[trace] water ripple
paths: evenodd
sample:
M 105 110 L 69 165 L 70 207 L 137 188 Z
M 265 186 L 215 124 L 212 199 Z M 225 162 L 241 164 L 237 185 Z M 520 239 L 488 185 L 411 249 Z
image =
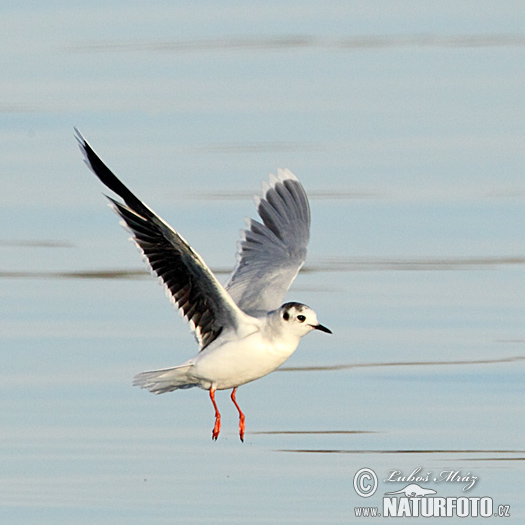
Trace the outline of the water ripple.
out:
M 344 200 L 379 198 L 383 195 L 378 192 L 363 192 L 343 190 L 309 191 L 309 198 L 313 200 Z M 255 192 L 247 190 L 248 191 L 232 191 L 224 192 L 216 191 L 208 193 L 200 191 L 198 192 L 186 193 L 183 197 L 198 200 L 244 200 L 253 198 Z
M 525 256 L 501 256 L 499 257 L 463 257 L 414 259 L 370 259 L 347 257 L 331 257 L 314 260 L 312 264 L 307 266 L 303 271 L 307 272 L 336 271 L 409 271 L 456 270 L 484 269 L 504 265 L 520 265 L 525 264 Z
M 67 47 L 70 52 L 92 53 L 97 52 L 148 52 L 167 53 L 225 51 L 295 50 L 300 49 L 323 49 L 349 51 L 389 49 L 413 47 L 424 48 L 469 48 L 492 47 L 525 47 L 525 37 L 521 34 L 498 34 L 449 35 L 427 34 L 403 35 L 367 35 L 347 37 L 347 36 L 330 38 L 307 35 L 296 35 L 243 37 L 220 39 L 169 40 L 147 41 L 106 41 L 90 43 L 81 43 Z
M 379 450 L 367 449 L 363 450 L 341 449 L 278 449 L 274 452 L 302 453 L 311 454 L 352 454 L 359 455 L 364 454 L 381 455 L 385 454 L 400 455 L 433 454 L 453 455 L 462 454 L 508 454 L 510 455 L 525 454 L 525 450 L 485 449 L 411 449 L 405 450 L 401 449 L 385 450 L 377 449 Z M 505 457 L 465 458 L 469 460 L 495 461 L 506 461 L 525 460 L 525 457 Z
M 490 257 L 468 258 L 430 259 L 406 259 L 402 260 L 376 259 L 365 259 L 342 257 L 335 257 L 313 260 L 312 264 L 306 266 L 300 271 L 306 273 L 365 271 L 421 271 L 482 270 L 501 266 L 525 264 L 525 257 Z M 57 272 L 51 271 L 46 272 L 38 271 L 0 271 L 0 278 L 31 278 L 64 279 L 137 279 L 147 278 L 150 274 L 146 270 L 132 269 L 104 269 L 106 270 L 66 271 Z M 41 247 L 72 247 L 71 243 L 34 243 L 13 241 L 7 246 Z M 228 275 L 232 271 L 232 267 L 213 267 L 212 272 L 217 275 Z
M 365 434 L 380 433 L 377 431 L 349 430 L 321 430 L 309 431 L 287 430 L 282 431 L 259 431 L 249 432 L 250 434 L 259 435 L 338 435 L 361 434 Z
M 25 248 L 23 247 L 34 248 L 70 248 L 75 247 L 73 243 L 67 241 L 53 240 L 4 240 L 0 239 L 0 247 L 18 247 Z
M 345 370 L 355 368 L 395 367 L 414 366 L 421 366 L 466 365 L 491 364 L 525 361 L 525 356 L 514 356 L 505 358 L 472 360 L 442 361 L 417 361 L 395 362 L 386 362 L 346 364 L 311 366 L 281 367 L 276 370 L 278 372 L 299 372 L 322 371 L 330 371 Z

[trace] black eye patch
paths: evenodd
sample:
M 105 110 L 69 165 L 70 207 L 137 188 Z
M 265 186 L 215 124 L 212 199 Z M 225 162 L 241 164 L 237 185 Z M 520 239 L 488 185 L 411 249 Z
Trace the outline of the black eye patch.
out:
M 289 319 L 289 314 L 288 312 L 284 312 L 283 315 L 283 319 L 286 321 L 290 320 Z

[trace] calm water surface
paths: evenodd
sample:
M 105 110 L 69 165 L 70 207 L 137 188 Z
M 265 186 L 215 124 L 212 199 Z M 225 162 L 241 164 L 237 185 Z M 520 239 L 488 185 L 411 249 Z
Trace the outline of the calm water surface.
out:
M 420 482 L 444 497 L 491 497 L 495 506 L 510 505 L 510 517 L 483 522 L 524 523 L 525 252 L 524 111 L 525 8 L 521 2 L 386 2 L 271 3 L 257 7 L 240 2 L 185 4 L 22 3 L 3 9 L 0 94 L 0 297 L 0 522 L 9 524 L 258 523 L 357 523 L 355 506 L 382 507 L 383 493 L 403 489 L 409 482 L 385 482 L 393 470 L 406 477 L 417 469 L 433 478 L 449 471 L 478 479 L 467 492 L 467 481 Z M 255 210 L 250 199 L 268 173 L 282 165 L 297 173 L 311 198 L 313 222 L 308 262 L 287 297 L 311 305 L 335 335 L 311 334 L 280 371 L 240 389 L 237 397 L 247 416 L 246 443 L 237 440 L 237 413 L 225 391 L 218 394 L 224 428 L 217 443 L 211 441 L 213 411 L 205 391 L 190 390 L 157 397 L 130 386 L 134 373 L 174 365 L 190 357 L 196 349 L 192 336 L 148 273 L 101 195 L 103 188 L 84 166 L 72 135 L 77 125 L 109 165 L 142 198 L 185 236 L 223 280 L 232 268 L 238 231 Z M 353 476 L 362 468 L 374 469 L 379 481 L 377 493 L 366 499 L 355 494 Z

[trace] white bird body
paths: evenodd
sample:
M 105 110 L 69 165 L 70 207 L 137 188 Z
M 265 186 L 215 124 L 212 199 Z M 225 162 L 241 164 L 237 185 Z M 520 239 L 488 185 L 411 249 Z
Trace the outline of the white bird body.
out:
M 198 381 L 201 388 L 208 389 L 213 388 L 220 390 L 234 388 L 260 378 L 272 372 L 288 359 L 296 349 L 300 339 L 296 337 L 289 337 L 279 340 L 277 343 L 266 337 L 267 319 L 255 319 L 259 322 L 253 325 L 254 331 L 243 336 L 234 333 L 231 338 L 226 335 L 224 343 L 220 338 L 215 347 L 214 343 L 193 358 L 193 365 L 188 371 L 188 376 Z
M 156 394 L 163 393 L 177 389 L 197 386 L 206 390 L 223 390 L 237 387 L 260 378 L 274 371 L 290 357 L 296 349 L 304 332 L 309 332 L 312 328 L 303 324 L 300 330 L 287 330 L 280 311 L 275 311 L 262 318 L 251 317 L 239 332 L 232 331 L 222 335 L 194 357 L 179 366 L 156 371 L 144 372 L 136 377 L 135 384 L 147 389 Z M 312 319 L 315 314 L 308 308 Z
M 202 259 L 181 236 L 139 199 L 111 172 L 77 130 L 77 138 L 87 164 L 105 185 L 124 199 L 125 204 L 108 197 L 114 210 L 123 220 L 122 225 L 131 232 L 133 240 L 143 255 L 151 270 L 165 285 L 167 295 L 189 323 L 199 345 L 199 354 L 175 367 L 139 373 L 133 384 L 157 394 L 193 387 L 209 390 L 216 417 L 212 438 L 217 439 L 220 429 L 220 415 L 214 397 L 215 390 L 233 389 L 231 397 L 239 412 L 240 420 L 239 426 L 241 441 L 244 436 L 244 416 L 235 399 L 236 387 L 260 378 L 275 370 L 291 356 L 303 336 L 315 329 L 332 333 L 319 323 L 315 312 L 304 304 L 293 302 L 281 304 L 289 287 L 304 263 L 309 236 L 310 212 L 308 200 L 302 186 L 289 170 L 278 170 L 278 176 L 271 175 L 269 183 L 263 183 L 263 197 L 256 197 L 256 206 L 263 223 L 252 220 L 247 221 L 248 229 L 242 231 L 238 247 L 237 264 L 225 286 L 221 285 Z

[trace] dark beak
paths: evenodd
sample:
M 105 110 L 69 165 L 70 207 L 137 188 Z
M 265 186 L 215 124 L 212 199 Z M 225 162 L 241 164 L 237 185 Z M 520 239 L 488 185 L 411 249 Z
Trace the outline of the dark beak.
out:
M 313 326 L 313 328 L 329 334 L 332 334 L 332 331 L 326 327 L 320 324 Z

